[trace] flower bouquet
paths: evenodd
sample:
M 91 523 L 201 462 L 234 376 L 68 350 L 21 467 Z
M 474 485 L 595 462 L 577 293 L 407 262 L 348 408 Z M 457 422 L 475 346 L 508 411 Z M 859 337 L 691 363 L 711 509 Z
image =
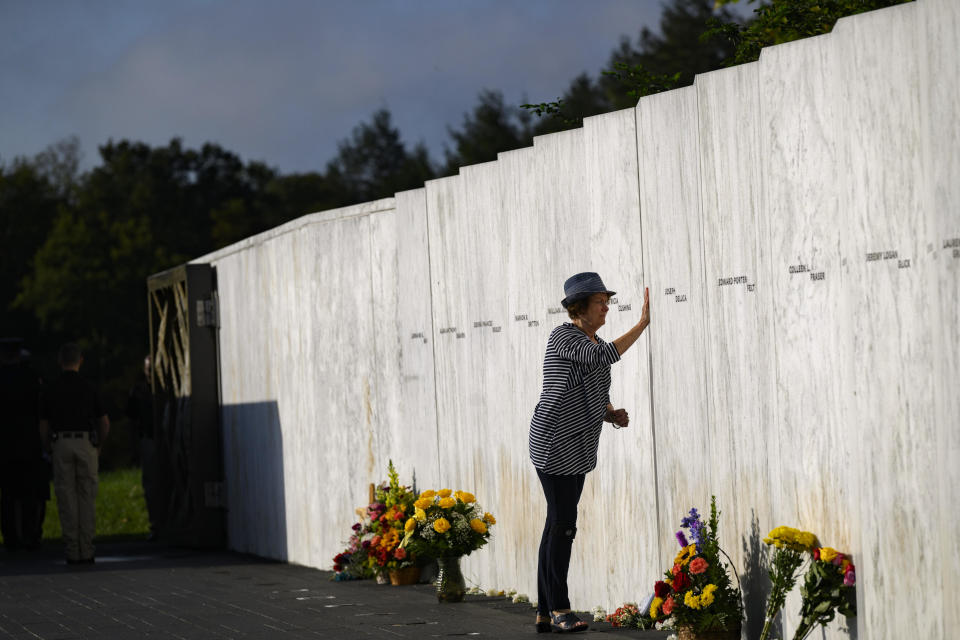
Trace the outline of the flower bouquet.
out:
M 837 612 L 849 617 L 856 616 L 855 585 L 856 581 L 855 566 L 846 555 L 829 547 L 813 548 L 811 562 L 804 579 L 804 583 L 801 589 L 802 598 L 800 614 L 801 621 L 794 635 L 794 640 L 804 640 L 818 625 L 825 625 L 832 620 Z
M 672 568 L 665 572 L 665 578 L 654 585 L 654 597 L 649 607 L 649 614 L 659 628 L 676 626 L 681 640 L 697 638 L 739 638 L 743 614 L 740 587 L 732 585 L 726 566 L 730 559 L 721 549 L 718 540 L 718 513 L 714 496 L 711 501 L 711 516 L 705 524 L 695 508 L 690 510 L 689 516 L 682 519 L 681 528 L 675 535 L 681 549 L 674 560 Z M 692 542 L 688 540 L 683 529 L 688 529 Z M 726 563 L 721 556 L 728 558 Z
M 635 603 L 625 603 L 610 614 L 605 617 L 606 622 L 610 623 L 613 627 L 647 629 L 652 628 L 653 624 L 649 616 L 648 611 L 645 611 Z
M 462 600 L 465 590 L 465 585 L 459 569 L 459 558 L 470 553 L 486 544 L 490 536 L 490 527 L 497 523 L 492 515 L 483 511 L 473 495 L 467 492 L 444 489 L 439 491 L 425 490 L 413 504 L 414 514 L 404 522 L 405 535 L 399 547 L 422 557 L 437 558 L 439 567 L 438 585 L 438 600 L 454 602 Z
M 419 557 L 412 550 L 399 547 L 404 531 L 404 523 L 413 512 L 416 495 L 409 487 L 401 485 L 394 464 L 390 460 L 388 468 L 388 481 L 380 484 L 374 491 L 374 501 L 365 508 L 357 509 L 362 519 L 353 525 L 353 531 L 345 551 L 334 557 L 335 579 L 364 578 L 385 575 L 392 572 L 391 580 L 397 585 L 397 571 L 416 566 Z
M 768 638 L 773 620 L 784 604 L 786 595 L 793 587 L 798 576 L 798 570 L 803 562 L 803 553 L 811 551 L 818 543 L 816 537 L 813 533 L 783 526 L 771 530 L 764 542 L 775 547 L 772 565 L 768 572 L 772 582 L 772 589 L 768 598 L 763 629 L 759 640 L 764 640 Z

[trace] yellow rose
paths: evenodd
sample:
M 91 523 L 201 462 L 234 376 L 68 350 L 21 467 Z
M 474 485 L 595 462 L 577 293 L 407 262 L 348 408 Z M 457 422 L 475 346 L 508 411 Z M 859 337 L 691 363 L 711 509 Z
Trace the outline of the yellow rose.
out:
M 489 513 L 485 513 L 483 517 L 483 519 L 487 524 L 491 525 L 496 524 L 496 520 L 493 515 Z
M 467 504 L 473 503 L 476 499 L 474 495 L 468 492 L 461 491 L 457 491 L 455 495 L 457 499 Z
M 424 499 L 431 499 L 435 497 L 437 493 L 433 490 L 426 490 L 420 494 L 419 498 Z
M 438 495 L 442 498 L 446 498 L 452 495 L 452 490 L 448 489 L 442 489 L 436 494 Z
M 416 527 L 416 519 L 412 517 L 406 521 L 404 528 L 405 532 L 409 533 L 413 531 Z
M 450 523 L 444 518 L 438 518 L 434 523 L 433 528 L 434 526 L 435 531 L 442 534 L 449 530 L 451 527 Z
M 478 533 L 483 534 L 487 532 L 487 527 L 485 523 L 481 520 L 475 518 L 470 521 L 470 525 L 472 529 Z
M 424 510 L 432 506 L 433 502 L 433 498 L 425 498 L 421 497 L 421 498 L 417 500 L 414 504 L 415 508 L 419 509 Z
M 427 517 L 424 509 L 418 507 L 415 509 L 414 518 L 422 523 Z
M 656 620 L 659 614 L 660 608 L 664 600 L 656 596 L 651 603 L 649 611 L 650 617 Z
M 438 503 L 440 507 L 444 509 L 448 509 L 452 507 L 456 504 L 456 500 L 451 497 L 442 497 Z

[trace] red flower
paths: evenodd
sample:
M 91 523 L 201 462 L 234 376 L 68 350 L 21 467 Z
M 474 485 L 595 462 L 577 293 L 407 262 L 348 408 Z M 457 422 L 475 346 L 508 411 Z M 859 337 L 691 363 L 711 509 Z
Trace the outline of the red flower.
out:
M 703 557 L 698 557 L 690 562 L 689 568 L 690 574 L 696 575 L 701 574 L 706 571 L 709 565 Z
M 813 554 L 814 560 L 819 561 L 820 559 L 820 550 L 819 548 L 815 548 L 813 552 Z
M 673 600 L 672 595 L 666 599 L 662 605 L 662 610 L 665 615 L 670 615 L 674 609 L 675 605 L 675 601 Z
M 673 582 L 673 590 L 678 593 L 691 586 L 691 578 L 685 573 L 681 572 L 674 575 Z
M 665 598 L 670 592 L 670 586 L 662 581 L 657 581 L 655 584 L 655 593 L 656 597 Z
M 407 553 L 405 548 L 399 547 L 394 552 L 394 557 L 399 560 L 403 560 L 406 557 Z
M 679 564 L 675 564 L 673 567 L 671 572 L 674 577 L 683 571 L 683 567 Z

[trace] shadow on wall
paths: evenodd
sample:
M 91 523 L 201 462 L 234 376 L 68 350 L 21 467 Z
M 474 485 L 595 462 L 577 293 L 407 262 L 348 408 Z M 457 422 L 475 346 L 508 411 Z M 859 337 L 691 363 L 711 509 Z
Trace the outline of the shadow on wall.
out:
M 262 402 L 224 405 L 222 409 L 225 490 L 227 495 L 227 544 L 230 549 L 284 561 L 288 560 L 284 470 L 283 439 L 277 401 Z
M 762 542 L 759 526 L 759 521 L 752 509 L 750 535 L 743 538 L 742 548 L 744 553 L 744 569 L 742 577 L 742 588 L 745 605 L 745 619 L 744 630 L 746 638 L 756 638 L 760 636 L 764 624 L 766 603 L 772 587 L 766 568 L 769 564 L 769 547 Z M 772 627 L 770 637 L 783 637 L 781 618 L 777 616 Z

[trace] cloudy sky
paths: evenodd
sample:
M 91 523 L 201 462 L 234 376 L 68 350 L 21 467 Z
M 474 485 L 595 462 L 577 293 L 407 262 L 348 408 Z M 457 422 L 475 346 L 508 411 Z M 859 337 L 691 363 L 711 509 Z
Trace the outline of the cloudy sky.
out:
M 500 89 L 509 103 L 554 100 L 580 71 L 596 75 L 623 34 L 634 38 L 644 24 L 657 29 L 661 0 L 164 0 L 155 2 L 88 0 L 0 0 L 0 162 L 39 152 L 49 144 L 72 134 L 81 138 L 85 168 L 98 163 L 97 146 L 111 138 L 140 140 L 158 146 L 178 135 L 191 148 L 211 140 L 249 160 L 262 160 L 284 172 L 322 170 L 351 129 L 381 107 L 389 108 L 407 144 L 425 141 L 434 160 L 441 160 L 449 125 L 458 125 L 483 88 Z

